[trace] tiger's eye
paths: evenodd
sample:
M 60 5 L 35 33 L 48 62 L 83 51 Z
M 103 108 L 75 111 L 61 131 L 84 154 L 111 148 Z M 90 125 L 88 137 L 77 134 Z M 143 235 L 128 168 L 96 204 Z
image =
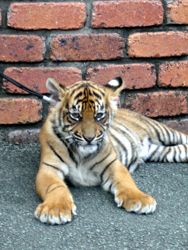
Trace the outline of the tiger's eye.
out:
M 103 112 L 98 112 L 95 117 L 96 120 L 99 121 L 105 117 L 105 113 Z
M 81 117 L 79 113 L 80 112 L 70 112 L 69 114 L 71 118 L 72 119 L 78 121 L 82 118 Z

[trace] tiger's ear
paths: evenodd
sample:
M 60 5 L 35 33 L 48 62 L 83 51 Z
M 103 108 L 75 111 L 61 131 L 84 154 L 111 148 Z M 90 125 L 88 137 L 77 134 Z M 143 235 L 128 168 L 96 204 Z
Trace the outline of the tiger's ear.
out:
M 111 90 L 114 94 L 119 95 L 123 88 L 123 81 L 121 77 L 116 77 L 118 78 L 115 78 L 109 81 L 105 86 L 106 87 L 110 89 L 111 89 Z
M 117 108 L 119 106 L 120 102 L 120 97 L 119 99 L 120 94 L 124 87 L 123 81 L 121 77 L 117 77 L 117 78 L 110 80 L 105 86 L 107 89 L 109 93 L 109 98 L 111 105 L 113 108 Z
M 63 94 L 65 91 L 64 87 L 60 86 L 58 82 L 54 79 L 52 78 L 48 78 L 46 82 L 46 87 L 51 95 L 51 99 L 55 102 L 56 102 L 60 101 L 62 96 L 63 96 Z

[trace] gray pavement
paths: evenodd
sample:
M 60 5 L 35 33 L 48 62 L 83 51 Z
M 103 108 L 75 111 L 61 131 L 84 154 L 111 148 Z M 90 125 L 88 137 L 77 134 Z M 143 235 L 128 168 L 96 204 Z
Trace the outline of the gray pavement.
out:
M 147 164 L 134 173 L 134 177 L 140 188 L 145 191 L 153 195 L 157 200 L 158 204 L 157 211 L 152 215 L 142 215 L 130 214 L 121 209 L 117 208 L 113 201 L 113 197 L 99 188 L 71 188 L 77 207 L 78 214 L 70 224 L 58 226 L 53 226 L 45 225 L 36 220 L 33 215 L 34 210 L 40 200 L 35 193 L 34 188 L 34 181 L 37 169 L 39 158 L 39 148 L 37 144 L 17 146 L 9 145 L 2 143 L 0 147 L 0 249 L 15 250 L 23 249 L 24 250 L 35 249 L 56 250 L 60 249 L 89 250 L 99 249 L 116 250 L 137 250 L 159 250 L 184 250 L 188 249 L 188 164 Z

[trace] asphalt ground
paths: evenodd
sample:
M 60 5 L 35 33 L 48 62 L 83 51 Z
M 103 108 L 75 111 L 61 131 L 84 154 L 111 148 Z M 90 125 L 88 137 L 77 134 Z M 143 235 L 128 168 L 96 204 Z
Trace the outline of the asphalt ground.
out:
M 71 188 L 77 207 L 77 215 L 71 223 L 64 225 L 52 226 L 43 224 L 36 220 L 33 215 L 35 208 L 40 201 L 35 193 L 34 182 L 39 160 L 39 146 L 36 144 L 30 144 L 19 146 L 0 143 L 0 249 L 3 250 L 21 249 L 25 250 L 34 249 L 56 250 L 60 249 L 89 250 L 107 249 L 108 250 L 137 250 L 135 249 L 144 250 L 188 250 L 188 164 L 147 164 L 134 173 L 134 178 L 141 189 L 149 193 L 155 197 L 158 204 L 156 212 L 151 215 L 138 215 L 126 212 L 122 209 L 116 207 L 111 194 L 107 193 L 98 187 L 94 188 Z

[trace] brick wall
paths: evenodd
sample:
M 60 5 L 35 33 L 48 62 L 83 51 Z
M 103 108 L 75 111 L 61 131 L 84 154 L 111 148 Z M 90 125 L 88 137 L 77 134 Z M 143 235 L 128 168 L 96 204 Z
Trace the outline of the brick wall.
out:
M 45 82 L 48 77 L 53 77 L 66 86 L 84 78 L 102 84 L 115 77 L 122 76 L 125 82 L 125 90 L 121 97 L 123 106 L 163 121 L 172 126 L 188 133 L 188 100 L 187 96 L 188 88 L 188 0 L 162 0 L 119 0 L 93 1 L 89 0 L 65 1 L 22 1 L 0 0 L 0 70 L 31 88 L 42 93 L 46 93 Z M 12 142 L 21 142 L 34 140 L 47 110 L 47 105 L 4 81 L 3 88 L 0 92 L 0 115 L 1 133 Z

